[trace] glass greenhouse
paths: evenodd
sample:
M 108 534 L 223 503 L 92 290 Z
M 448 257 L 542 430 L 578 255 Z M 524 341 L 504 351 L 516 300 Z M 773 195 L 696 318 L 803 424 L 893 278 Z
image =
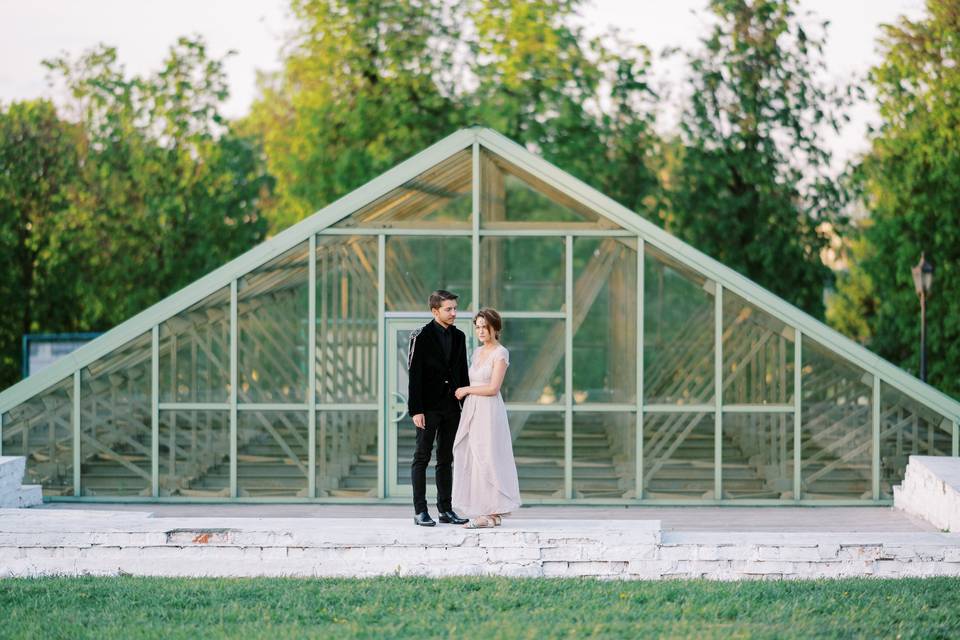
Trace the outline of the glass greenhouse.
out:
M 408 333 L 428 320 L 427 297 L 437 287 L 460 293 L 461 327 L 469 335 L 469 312 L 481 305 L 501 309 L 512 363 L 504 387 L 524 501 L 623 504 L 824 504 L 889 503 L 910 454 L 958 456 L 959 404 L 495 132 L 475 127 L 455 133 L 310 217 L 115 328 L 37 374 L 0 393 L 0 454 L 27 456 L 28 483 L 41 484 L 49 500 L 310 501 L 407 500 L 415 429 L 406 411 L 406 354 Z

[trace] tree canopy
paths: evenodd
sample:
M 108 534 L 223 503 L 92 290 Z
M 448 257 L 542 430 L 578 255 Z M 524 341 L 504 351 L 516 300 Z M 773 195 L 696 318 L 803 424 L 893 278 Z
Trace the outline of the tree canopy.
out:
M 927 14 L 918 20 L 903 19 L 884 28 L 880 43 L 883 61 L 870 71 L 869 83 L 876 96 L 882 124 L 872 133 L 871 149 L 857 168 L 855 175 L 868 215 L 860 224 L 860 233 L 853 246 L 851 271 L 840 280 L 838 293 L 831 304 L 829 318 L 836 327 L 863 340 L 871 349 L 915 374 L 919 371 L 919 306 L 910 270 L 924 253 L 936 265 L 934 288 L 928 306 L 928 378 L 932 385 L 960 397 L 960 214 L 960 15 L 960 5 L 954 0 L 927 0 Z
M 822 25 L 805 26 L 794 12 L 795 3 L 783 0 L 712 0 L 709 4 L 716 23 L 701 50 L 691 55 L 691 96 L 681 120 L 681 156 L 668 188 L 669 208 L 664 211 L 666 229 L 815 316 L 823 317 L 823 292 L 832 274 L 819 255 L 829 240 L 822 225 L 838 221 L 842 196 L 830 172 L 831 154 L 824 134 L 837 129 L 843 104 L 842 91 L 823 86 L 817 75 L 824 69 Z
M 181 39 L 172 46 L 159 72 L 146 76 L 127 76 L 111 47 L 98 47 L 75 58 L 63 57 L 46 62 L 54 78 L 63 83 L 72 98 L 62 117 L 49 102 L 14 103 L 0 112 L 0 241 L 3 245 L 0 290 L 16 311 L 0 317 L 0 388 L 19 379 L 20 335 L 30 332 L 107 330 L 261 241 L 267 230 L 261 204 L 270 197 L 272 180 L 263 170 L 262 152 L 253 140 L 236 134 L 218 111 L 228 94 L 222 61 L 209 58 L 201 40 Z

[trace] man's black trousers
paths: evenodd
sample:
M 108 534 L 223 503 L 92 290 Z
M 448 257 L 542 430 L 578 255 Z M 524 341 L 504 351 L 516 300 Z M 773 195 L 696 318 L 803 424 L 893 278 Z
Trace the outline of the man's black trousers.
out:
M 460 410 L 452 410 L 441 412 L 425 412 L 426 428 L 416 430 L 416 447 L 411 468 L 413 495 L 415 513 L 427 512 L 426 491 L 426 470 L 430 461 L 435 439 L 437 443 L 436 466 L 437 506 L 440 511 L 451 511 L 453 445 L 460 418 Z

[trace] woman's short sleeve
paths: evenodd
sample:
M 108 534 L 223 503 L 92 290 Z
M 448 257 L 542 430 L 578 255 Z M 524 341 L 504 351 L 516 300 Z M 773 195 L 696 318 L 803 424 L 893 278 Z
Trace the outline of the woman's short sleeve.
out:
M 509 365 L 509 353 L 507 349 L 501 345 L 498 350 L 494 357 L 495 360 L 503 360 L 508 367 Z

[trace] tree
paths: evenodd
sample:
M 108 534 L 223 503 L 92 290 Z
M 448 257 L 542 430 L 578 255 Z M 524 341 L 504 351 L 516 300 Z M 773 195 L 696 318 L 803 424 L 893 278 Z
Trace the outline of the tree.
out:
M 618 39 L 606 43 L 602 38 L 589 39 L 571 20 L 582 4 L 581 0 L 489 0 L 471 3 L 467 12 L 477 35 L 469 43 L 471 70 L 477 86 L 464 95 L 471 122 L 480 122 L 539 152 L 543 157 L 641 214 L 652 216 L 658 184 L 655 170 L 659 139 L 655 129 L 655 94 L 646 82 L 650 64 L 649 53 L 644 47 L 628 45 Z
M 670 176 L 669 206 L 663 218 L 668 230 L 815 316 L 823 316 L 822 292 L 830 280 L 830 271 L 821 261 L 820 252 L 829 242 L 820 225 L 839 220 L 843 194 L 829 174 L 830 156 L 822 131 L 836 130 L 844 97 L 818 84 L 817 74 L 823 70 L 822 51 L 824 39 L 812 36 L 795 15 L 793 0 L 711 0 L 710 7 L 717 21 L 701 52 L 691 58 L 691 98 L 681 120 L 683 150 L 676 172 Z
M 75 301 L 70 295 L 71 288 L 62 286 L 61 278 L 70 271 L 73 251 L 71 244 L 71 200 L 78 188 L 77 174 L 79 166 L 78 129 L 61 120 L 50 102 L 40 100 L 14 103 L 0 110 L 0 297 L 4 302 L 4 312 L 0 317 L 0 390 L 20 378 L 20 347 L 22 335 L 43 328 L 47 330 L 70 330 L 76 328 L 69 309 Z M 45 319 L 41 326 L 38 318 Z
M 915 374 L 919 368 L 919 306 L 910 271 L 924 253 L 936 266 L 934 292 L 928 304 L 928 379 L 939 388 L 960 398 L 960 183 L 960 4 L 955 0 L 927 0 L 926 15 L 917 20 L 900 19 L 897 24 L 885 26 L 879 43 L 883 61 L 869 73 L 869 84 L 876 93 L 882 125 L 872 133 L 872 147 L 857 169 L 856 179 L 870 217 L 861 234 L 862 249 L 854 252 L 854 262 L 847 277 L 841 280 L 838 293 L 831 305 L 831 318 L 840 329 L 851 333 L 849 318 L 861 318 L 866 326 L 857 333 L 873 350 Z
M 281 229 L 304 217 L 458 128 L 474 124 L 491 127 L 543 154 L 549 160 L 634 208 L 651 208 L 656 182 L 652 158 L 656 143 L 652 94 L 644 79 L 650 62 L 645 50 L 604 47 L 599 40 L 590 41 L 571 22 L 581 1 L 476 0 L 393 2 L 380 0 L 291 0 L 298 27 L 289 44 L 282 72 L 262 78 L 260 98 L 242 127 L 262 138 L 272 173 L 278 177 L 277 200 L 270 212 L 272 229 Z
M 75 201 L 76 221 L 85 231 L 79 238 L 85 259 L 75 266 L 83 288 L 80 324 L 92 328 L 109 328 L 260 242 L 267 226 L 258 209 L 270 195 L 271 181 L 262 166 L 261 152 L 252 140 L 236 135 L 220 115 L 219 108 L 228 95 L 222 61 L 209 59 L 203 41 L 182 38 L 172 47 L 159 72 L 145 77 L 128 77 L 117 62 L 115 49 L 101 46 L 72 60 L 66 57 L 48 61 L 46 66 L 64 82 L 74 101 L 72 110 L 84 133 L 80 161 L 83 188 Z
M 261 77 L 261 97 L 254 104 L 243 130 L 257 134 L 263 142 L 270 172 L 277 177 L 277 198 L 270 212 L 272 229 L 279 230 L 303 218 L 456 129 L 456 110 L 444 81 L 453 65 L 450 39 L 455 26 L 451 10 L 432 0 L 417 0 L 399 3 L 382 0 L 291 0 L 291 8 L 298 26 L 287 45 L 288 53 L 280 73 Z

